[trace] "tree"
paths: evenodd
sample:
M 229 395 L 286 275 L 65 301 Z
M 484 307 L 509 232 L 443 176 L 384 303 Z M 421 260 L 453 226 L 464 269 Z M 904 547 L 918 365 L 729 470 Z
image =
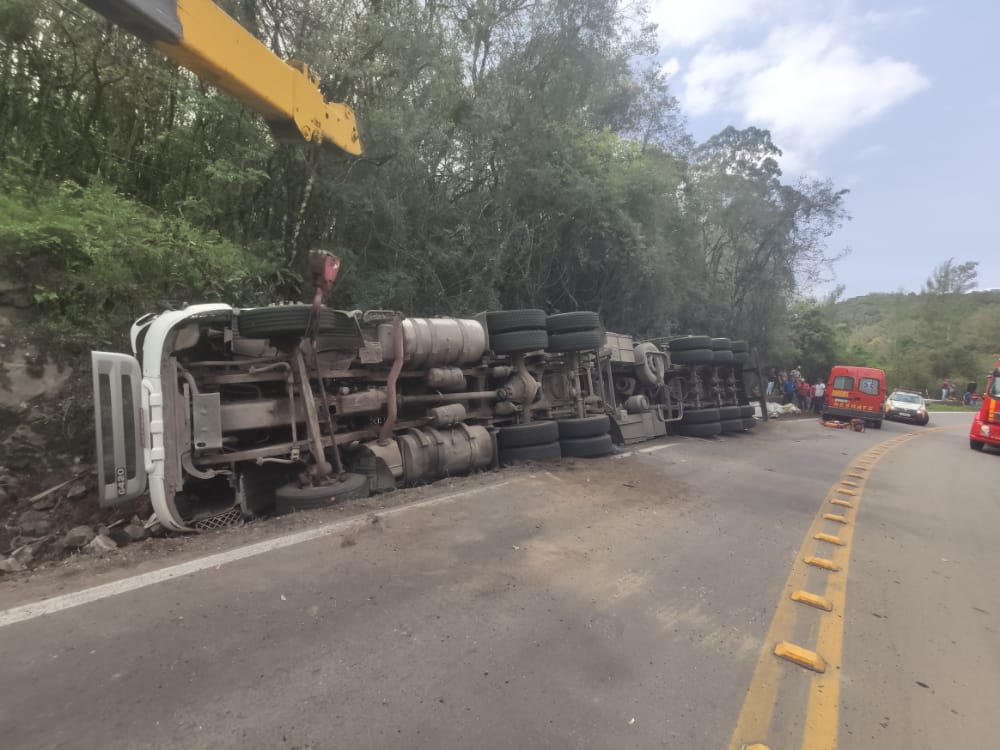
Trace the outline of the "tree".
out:
M 978 262 L 970 261 L 957 265 L 954 258 L 950 258 L 937 266 L 925 283 L 923 290 L 925 294 L 935 295 L 954 294 L 964 294 L 973 290 L 978 286 L 977 277 L 977 270 Z

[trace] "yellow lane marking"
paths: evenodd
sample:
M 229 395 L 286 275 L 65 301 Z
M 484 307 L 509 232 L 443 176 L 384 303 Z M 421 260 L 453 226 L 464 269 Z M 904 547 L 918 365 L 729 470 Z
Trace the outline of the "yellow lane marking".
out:
M 861 474 L 854 472 L 856 473 L 848 473 L 847 476 L 856 479 L 864 479 L 865 475 Z
M 791 596 L 792 600 L 809 605 L 815 608 L 831 612 L 833 604 L 827 598 L 805 591 L 795 591 Z
M 830 559 L 811 556 L 804 558 L 804 562 L 809 565 L 822 568 L 831 571 L 838 571 L 839 567 Z
M 831 535 L 824 533 L 816 533 L 813 538 L 817 540 L 827 542 L 839 546 L 845 545 L 841 538 Z
M 833 521 L 843 524 L 848 523 L 848 519 L 844 516 L 835 514 L 828 513 L 823 515 L 823 519 Z
M 842 480 L 841 483 L 842 486 L 853 488 L 858 488 L 859 484 L 853 481 L 846 480 Z
M 775 645 L 774 651 L 775 655 L 809 669 L 819 673 L 825 672 L 826 668 L 826 664 L 823 658 L 817 653 L 788 642 L 781 642 Z
M 837 493 L 842 494 L 849 496 L 855 496 L 858 494 L 854 490 L 838 487 L 836 490 Z
M 796 557 L 778 603 L 728 746 L 729 750 L 764 750 L 769 737 L 781 681 L 793 673 L 780 668 L 781 662 L 775 655 L 813 669 L 821 665 L 825 672 L 810 676 L 807 712 L 802 743 L 803 750 L 836 750 L 838 727 L 839 676 L 842 656 L 843 614 L 846 597 L 846 573 L 854 524 L 845 524 L 841 537 L 830 537 L 821 531 L 828 522 L 825 501 L 819 507 Z M 829 603 L 832 613 L 819 612 L 819 636 L 815 652 L 788 642 L 793 633 L 800 609 L 795 603 L 802 603 L 804 593 Z M 811 566 L 830 571 L 823 596 L 805 591 L 805 583 Z M 831 559 L 811 554 L 816 544 L 813 539 L 836 539 L 841 544 L 833 547 Z M 850 465 L 855 472 L 868 472 L 882 457 L 870 451 Z M 879 446 L 884 452 L 907 440 L 931 433 L 934 429 L 906 435 Z M 849 508 L 853 507 L 849 501 L 827 496 L 831 503 Z M 860 500 L 861 488 L 851 494 Z M 854 474 L 854 478 L 866 479 L 865 475 Z

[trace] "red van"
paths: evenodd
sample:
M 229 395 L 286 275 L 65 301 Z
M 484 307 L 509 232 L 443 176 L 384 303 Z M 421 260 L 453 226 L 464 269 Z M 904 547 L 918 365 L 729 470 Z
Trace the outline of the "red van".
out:
M 822 414 L 824 420 L 831 418 L 850 419 L 863 419 L 868 425 L 881 429 L 883 416 L 883 405 L 885 397 L 885 374 L 883 370 L 874 368 L 839 365 L 835 365 L 832 369 L 827 383 Z
M 989 377 L 981 405 L 973 420 L 970 435 L 970 448 L 977 450 L 982 450 L 986 444 L 1000 446 L 1000 361 L 998 361 L 994 371 Z

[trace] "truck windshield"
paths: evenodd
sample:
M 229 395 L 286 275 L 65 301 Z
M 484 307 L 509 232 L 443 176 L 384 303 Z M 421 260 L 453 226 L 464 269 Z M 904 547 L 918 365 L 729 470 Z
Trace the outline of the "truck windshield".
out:
M 991 397 L 996 398 L 1000 398 L 1000 369 L 997 369 L 993 374 L 988 392 Z

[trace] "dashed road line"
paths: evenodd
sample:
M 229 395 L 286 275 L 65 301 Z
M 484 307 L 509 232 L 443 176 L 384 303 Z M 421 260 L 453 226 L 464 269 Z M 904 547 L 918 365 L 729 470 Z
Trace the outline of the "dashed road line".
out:
M 730 750 L 760 747 L 769 739 L 780 684 L 794 674 L 777 666 L 786 660 L 812 671 L 807 687 L 807 701 L 801 747 L 805 750 L 835 750 L 838 738 L 840 674 L 843 650 L 843 629 L 847 579 L 854 525 L 865 484 L 871 471 L 886 453 L 903 443 L 935 430 L 928 430 L 918 433 L 908 433 L 886 441 L 854 460 L 843 474 L 857 481 L 849 481 L 841 477 L 832 487 L 828 502 L 844 509 L 841 515 L 825 511 L 826 503 L 821 503 L 793 565 L 769 629 L 729 745 Z M 819 611 L 812 616 L 820 618 L 815 651 L 790 641 L 797 620 L 798 604 L 804 604 Z M 820 595 L 807 591 L 804 586 L 810 567 L 827 571 L 825 590 Z M 818 542 L 830 545 L 830 557 L 814 554 Z M 830 523 L 838 524 L 837 535 L 828 533 Z M 855 498 L 853 503 L 837 495 Z

